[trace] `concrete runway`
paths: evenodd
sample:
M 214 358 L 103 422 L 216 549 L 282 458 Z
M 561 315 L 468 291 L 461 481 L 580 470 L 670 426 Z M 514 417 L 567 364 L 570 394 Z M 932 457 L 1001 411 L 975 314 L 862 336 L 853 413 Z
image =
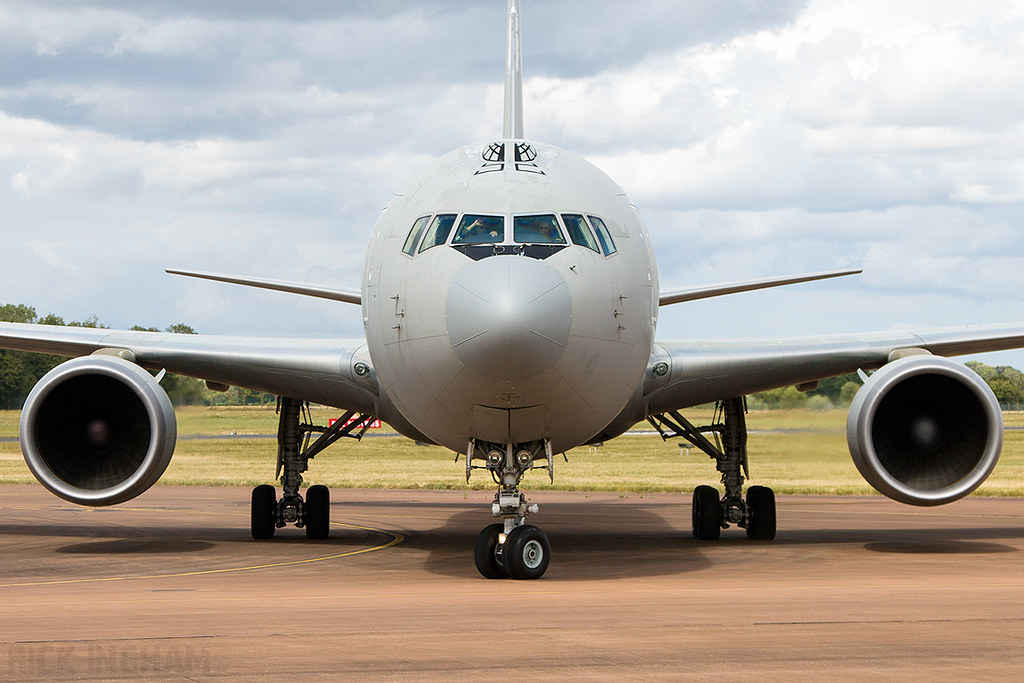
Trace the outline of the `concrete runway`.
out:
M 301 530 L 285 529 L 273 541 L 255 542 L 248 535 L 247 489 L 158 487 L 117 508 L 89 509 L 66 504 L 38 487 L 0 485 L 0 678 L 9 682 L 54 680 L 305 681 L 663 680 L 816 681 L 838 677 L 917 681 L 1017 680 L 1024 663 L 1024 500 L 974 498 L 937 509 L 914 509 L 878 498 L 779 497 L 779 539 L 759 544 L 733 528 L 718 542 L 699 542 L 690 535 L 688 495 L 533 493 L 541 511 L 530 520 L 547 531 L 553 547 L 551 568 L 541 581 L 488 581 L 478 576 L 472 562 L 473 539 L 490 520 L 488 492 L 332 490 L 333 536 L 326 542 L 308 542 Z

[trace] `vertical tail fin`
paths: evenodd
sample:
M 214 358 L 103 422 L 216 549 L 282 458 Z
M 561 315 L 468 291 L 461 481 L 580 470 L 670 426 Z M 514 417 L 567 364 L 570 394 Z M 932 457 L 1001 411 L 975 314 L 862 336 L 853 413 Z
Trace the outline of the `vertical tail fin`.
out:
M 524 139 L 521 40 L 519 0 L 508 0 L 507 51 L 504 109 L 503 137 L 507 139 Z

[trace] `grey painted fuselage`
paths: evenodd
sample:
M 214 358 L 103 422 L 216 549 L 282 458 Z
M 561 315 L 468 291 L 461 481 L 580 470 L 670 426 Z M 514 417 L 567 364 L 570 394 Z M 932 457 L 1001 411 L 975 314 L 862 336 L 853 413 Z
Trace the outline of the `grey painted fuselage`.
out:
M 621 188 L 592 164 L 573 154 L 546 144 L 507 140 L 465 147 L 445 155 L 412 177 L 392 198 L 374 226 L 365 262 L 362 303 L 367 342 L 383 400 L 384 420 L 399 416 L 430 440 L 461 453 L 471 438 L 503 444 L 548 439 L 557 453 L 592 439 L 619 414 L 641 383 L 650 358 L 658 308 L 657 272 L 651 241 L 639 215 Z M 607 256 L 563 237 L 565 246 L 533 258 L 508 227 L 501 241 L 476 248 L 490 250 L 485 258 L 474 259 L 449 244 L 402 252 L 414 223 L 425 216 L 469 214 L 504 217 L 506 227 L 519 215 L 582 215 L 599 217 L 609 228 L 616 252 Z M 496 144 L 505 145 L 505 161 L 487 161 L 486 152 Z M 515 146 L 528 145 L 530 162 L 515 162 Z

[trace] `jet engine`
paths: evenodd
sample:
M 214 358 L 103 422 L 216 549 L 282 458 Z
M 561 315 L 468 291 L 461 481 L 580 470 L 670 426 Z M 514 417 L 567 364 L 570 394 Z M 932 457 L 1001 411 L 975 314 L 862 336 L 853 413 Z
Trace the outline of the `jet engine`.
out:
M 78 504 L 93 506 L 113 505 L 133 498 L 151 487 L 164 472 L 172 456 L 176 439 L 176 419 L 169 399 L 154 377 L 136 364 L 114 356 L 95 355 L 67 361 L 47 373 L 32 390 L 23 409 L 20 425 L 21 448 L 29 468 L 40 482 L 55 495 Z
M 966 367 L 949 359 L 928 355 L 916 355 L 892 361 L 873 374 L 855 396 L 848 416 L 847 433 L 849 448 L 856 466 L 867 482 L 884 495 L 907 504 L 930 506 L 953 502 L 971 493 L 988 477 L 997 462 L 1002 447 L 1003 425 L 999 402 L 982 378 Z

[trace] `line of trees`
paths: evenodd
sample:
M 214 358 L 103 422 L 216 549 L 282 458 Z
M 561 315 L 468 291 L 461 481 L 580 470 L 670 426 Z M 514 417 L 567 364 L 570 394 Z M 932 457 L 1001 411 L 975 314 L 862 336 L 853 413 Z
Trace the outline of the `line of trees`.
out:
M 0 349 L 0 409 L 20 409 L 33 387 L 44 374 L 68 358 L 60 356 Z M 208 389 L 202 380 L 167 373 L 160 383 L 174 405 L 273 405 L 275 398 L 271 395 L 235 387 L 226 392 L 215 392 Z M 109 325 L 102 325 L 94 315 L 82 321 L 67 321 L 52 313 L 39 317 L 34 307 L 23 304 L 0 304 L 0 321 L 9 322 L 109 329 Z M 183 323 L 176 323 L 162 330 L 155 327 L 134 326 L 130 329 L 140 331 L 197 334 L 193 328 Z
M 747 401 L 748 408 L 753 410 L 766 409 L 791 409 L 830 410 L 837 407 L 849 406 L 854 396 L 863 384 L 856 372 L 822 380 L 814 390 L 807 392 L 798 391 L 795 387 L 788 387 L 752 394 Z
M 0 408 L 20 408 L 26 396 L 38 380 L 47 372 L 65 359 L 64 357 L 7 350 L 0 350 Z M 2 304 L 0 308 L 0 321 L 52 325 L 64 325 L 82 327 L 102 328 L 95 315 L 83 321 L 64 321 L 61 317 L 51 313 L 40 318 L 33 307 L 22 304 Z
M 991 366 L 975 361 L 969 361 L 965 365 L 972 369 L 986 381 L 1001 404 L 1019 404 L 1024 403 L 1024 373 L 1017 369 L 1010 366 Z
M 856 373 L 822 380 L 816 389 L 806 393 L 798 391 L 794 386 L 754 394 L 748 397 L 748 408 L 753 409 L 794 409 L 827 410 L 838 407 L 848 407 L 852 402 L 854 396 L 863 383 Z M 1024 373 L 1010 366 L 990 366 L 977 361 L 969 361 L 965 365 L 982 377 L 990 387 L 1001 405 L 1005 407 L 1024 404 Z

